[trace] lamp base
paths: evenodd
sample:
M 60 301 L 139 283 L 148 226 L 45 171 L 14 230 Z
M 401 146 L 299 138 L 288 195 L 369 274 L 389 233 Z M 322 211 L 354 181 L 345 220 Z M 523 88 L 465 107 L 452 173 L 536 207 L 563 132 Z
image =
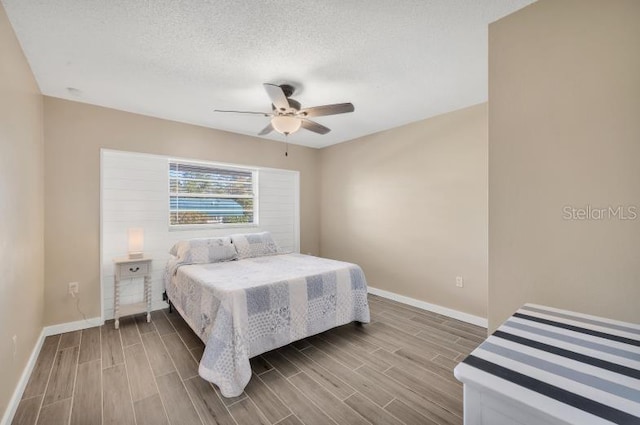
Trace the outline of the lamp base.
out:
M 128 254 L 128 258 L 131 259 L 141 259 L 145 256 L 144 255 L 142 252 L 131 252 Z

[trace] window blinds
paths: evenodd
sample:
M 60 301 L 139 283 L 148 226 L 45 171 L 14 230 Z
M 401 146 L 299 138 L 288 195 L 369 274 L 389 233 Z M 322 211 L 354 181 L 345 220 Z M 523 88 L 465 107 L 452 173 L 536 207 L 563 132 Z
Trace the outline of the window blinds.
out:
M 255 222 L 254 214 L 256 201 L 255 193 L 257 170 L 234 168 L 227 168 L 214 165 L 180 162 L 169 160 L 169 212 L 171 225 L 216 224 L 251 224 Z

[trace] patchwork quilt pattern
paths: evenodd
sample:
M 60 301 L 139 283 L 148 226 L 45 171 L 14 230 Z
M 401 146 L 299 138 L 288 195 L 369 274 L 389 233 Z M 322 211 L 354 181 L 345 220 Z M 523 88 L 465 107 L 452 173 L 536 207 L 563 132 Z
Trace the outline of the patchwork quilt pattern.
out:
M 365 276 L 360 267 L 354 264 L 299 254 L 280 254 L 219 263 L 183 265 L 176 261 L 170 262 L 167 267 L 165 279 L 166 290 L 173 304 L 206 345 L 198 373 L 205 379 L 218 385 L 224 397 L 240 396 L 251 377 L 250 358 L 308 336 L 354 321 L 368 323 L 370 319 Z

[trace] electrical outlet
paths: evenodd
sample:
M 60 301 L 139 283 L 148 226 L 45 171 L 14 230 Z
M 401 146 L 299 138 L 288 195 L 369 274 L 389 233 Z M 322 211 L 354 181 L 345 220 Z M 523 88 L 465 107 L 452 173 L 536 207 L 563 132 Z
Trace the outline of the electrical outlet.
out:
M 456 279 L 456 287 L 462 288 L 463 286 L 464 288 L 464 280 L 462 276 L 457 276 Z
M 17 343 L 18 339 L 17 335 L 13 335 L 12 339 L 13 343 L 13 359 L 15 360 L 17 353 L 17 347 L 18 349 Z
M 79 292 L 79 283 L 77 282 L 70 282 L 68 285 L 68 292 L 70 296 L 75 297 Z

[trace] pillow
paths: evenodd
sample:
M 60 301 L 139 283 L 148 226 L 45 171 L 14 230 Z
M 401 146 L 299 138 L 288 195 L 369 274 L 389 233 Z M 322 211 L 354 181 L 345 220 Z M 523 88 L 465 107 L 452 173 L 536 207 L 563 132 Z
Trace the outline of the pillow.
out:
M 236 250 L 229 237 L 218 237 L 216 238 L 203 238 L 186 240 L 177 242 L 169 252 L 177 257 L 181 264 L 192 264 L 213 263 L 233 260 L 237 258 Z
M 269 232 L 262 232 L 260 233 L 236 234 L 231 235 L 231 240 L 235 247 L 239 259 L 257 257 L 278 254 L 280 250 Z

